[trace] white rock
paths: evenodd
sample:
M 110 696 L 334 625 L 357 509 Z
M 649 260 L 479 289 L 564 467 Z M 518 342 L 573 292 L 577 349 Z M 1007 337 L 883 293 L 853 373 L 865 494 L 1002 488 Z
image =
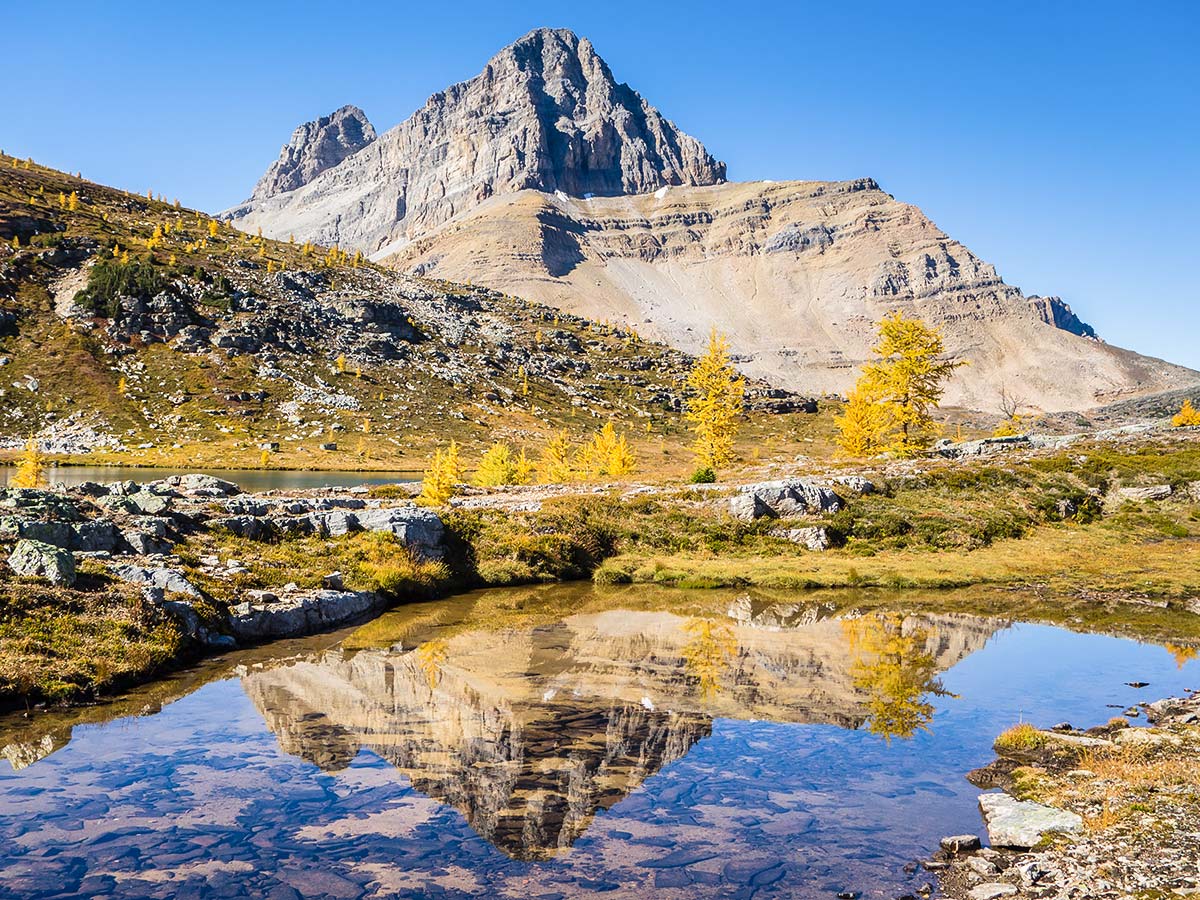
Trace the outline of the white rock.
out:
M 1020 801 L 1004 793 L 980 794 L 979 801 L 992 846 L 1024 848 L 1034 847 L 1046 833 L 1077 833 L 1083 830 L 1083 819 L 1078 815 L 1029 801 Z

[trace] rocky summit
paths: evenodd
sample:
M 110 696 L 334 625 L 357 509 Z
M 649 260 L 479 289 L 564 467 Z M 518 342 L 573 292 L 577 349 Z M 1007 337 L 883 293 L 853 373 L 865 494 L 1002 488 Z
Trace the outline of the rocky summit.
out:
M 289 142 L 282 148 L 280 156 L 255 187 L 253 198 L 265 198 L 301 187 L 375 140 L 376 134 L 365 114 L 355 106 L 347 105 L 329 115 L 303 125 L 296 129 Z
M 367 135 L 364 118 L 352 118 L 358 129 L 348 128 L 346 109 L 301 127 L 246 203 L 227 213 L 239 227 L 277 236 L 351 245 L 372 253 L 398 245 L 495 195 L 531 189 L 581 196 L 647 193 L 668 185 L 705 185 L 723 182 L 726 169 L 695 139 L 683 133 L 627 85 L 618 83 L 589 41 L 565 30 L 537 29 L 500 51 L 476 77 L 433 95 L 414 115 L 373 141 L 344 142 L 340 136 Z

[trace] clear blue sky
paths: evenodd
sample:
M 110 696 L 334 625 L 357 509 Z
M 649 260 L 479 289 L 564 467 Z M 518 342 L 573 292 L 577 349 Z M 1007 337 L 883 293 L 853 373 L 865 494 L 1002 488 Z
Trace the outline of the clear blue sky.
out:
M 6 0 L 0 37 L 8 77 L 0 99 L 0 148 L 121 187 L 153 190 L 212 211 L 243 200 L 295 126 L 350 101 L 362 107 L 380 132 L 409 116 L 432 92 L 476 74 L 494 51 L 535 26 L 568 27 L 590 38 L 616 74 L 727 162 L 731 179 L 839 179 L 870 175 L 897 198 L 920 205 L 943 229 L 997 266 L 1004 279 L 1030 293 L 1061 295 L 1109 341 L 1200 368 L 1200 229 L 1194 207 L 1200 164 L 1200 2 L 788 3 L 501 3 L 487 2 L 336 4 L 22 2 Z

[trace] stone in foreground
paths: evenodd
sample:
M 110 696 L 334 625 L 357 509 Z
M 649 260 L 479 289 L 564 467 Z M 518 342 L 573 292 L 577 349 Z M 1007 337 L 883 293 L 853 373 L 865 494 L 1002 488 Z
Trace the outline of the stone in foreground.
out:
M 1077 833 L 1083 830 L 1083 820 L 1079 815 L 1028 801 L 1019 801 L 1005 793 L 982 794 L 978 800 L 985 820 L 991 844 L 997 847 L 1028 848 L 1036 846 L 1046 833 Z
M 243 602 L 230 609 L 229 628 L 239 641 L 250 642 L 314 633 L 349 622 L 373 612 L 381 611 L 386 604 L 381 596 L 373 592 L 322 589 L 290 597 L 280 598 L 273 603 L 259 603 Z
M 50 544 L 34 540 L 20 539 L 8 559 L 8 566 L 18 575 L 30 577 L 43 577 L 58 586 L 72 586 L 76 579 L 74 559 L 71 553 Z
M 996 900 L 1000 898 L 1014 896 L 1019 893 L 1017 888 L 1013 885 L 999 882 L 981 884 L 973 888 L 967 896 L 972 900 Z
M 973 834 L 958 835 L 943 837 L 940 842 L 940 845 L 943 850 L 954 853 L 971 853 L 981 848 L 981 842 L 978 836 Z

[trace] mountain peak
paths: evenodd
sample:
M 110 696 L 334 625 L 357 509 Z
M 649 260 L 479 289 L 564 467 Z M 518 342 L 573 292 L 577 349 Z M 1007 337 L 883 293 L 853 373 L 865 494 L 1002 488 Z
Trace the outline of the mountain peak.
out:
M 404 242 L 495 195 L 530 189 L 579 197 L 643 194 L 671 185 L 705 186 L 725 181 L 725 167 L 694 138 L 682 132 L 629 86 L 617 82 L 590 42 L 565 29 L 538 28 L 498 51 L 476 77 L 438 92 L 410 118 L 372 142 L 350 145 L 342 158 L 330 165 L 342 146 L 333 140 L 333 154 L 306 154 L 304 147 L 327 144 L 333 123 L 322 120 L 302 126 L 245 205 L 228 213 L 241 228 L 263 227 L 264 233 L 356 246 L 373 252 L 390 243 Z
M 280 155 L 256 185 L 252 197 L 262 198 L 294 190 L 310 182 L 324 171 L 337 165 L 348 157 L 376 139 L 375 130 L 362 110 L 353 105 L 345 105 L 332 113 L 301 125 L 293 133 L 288 143 L 282 147 Z

